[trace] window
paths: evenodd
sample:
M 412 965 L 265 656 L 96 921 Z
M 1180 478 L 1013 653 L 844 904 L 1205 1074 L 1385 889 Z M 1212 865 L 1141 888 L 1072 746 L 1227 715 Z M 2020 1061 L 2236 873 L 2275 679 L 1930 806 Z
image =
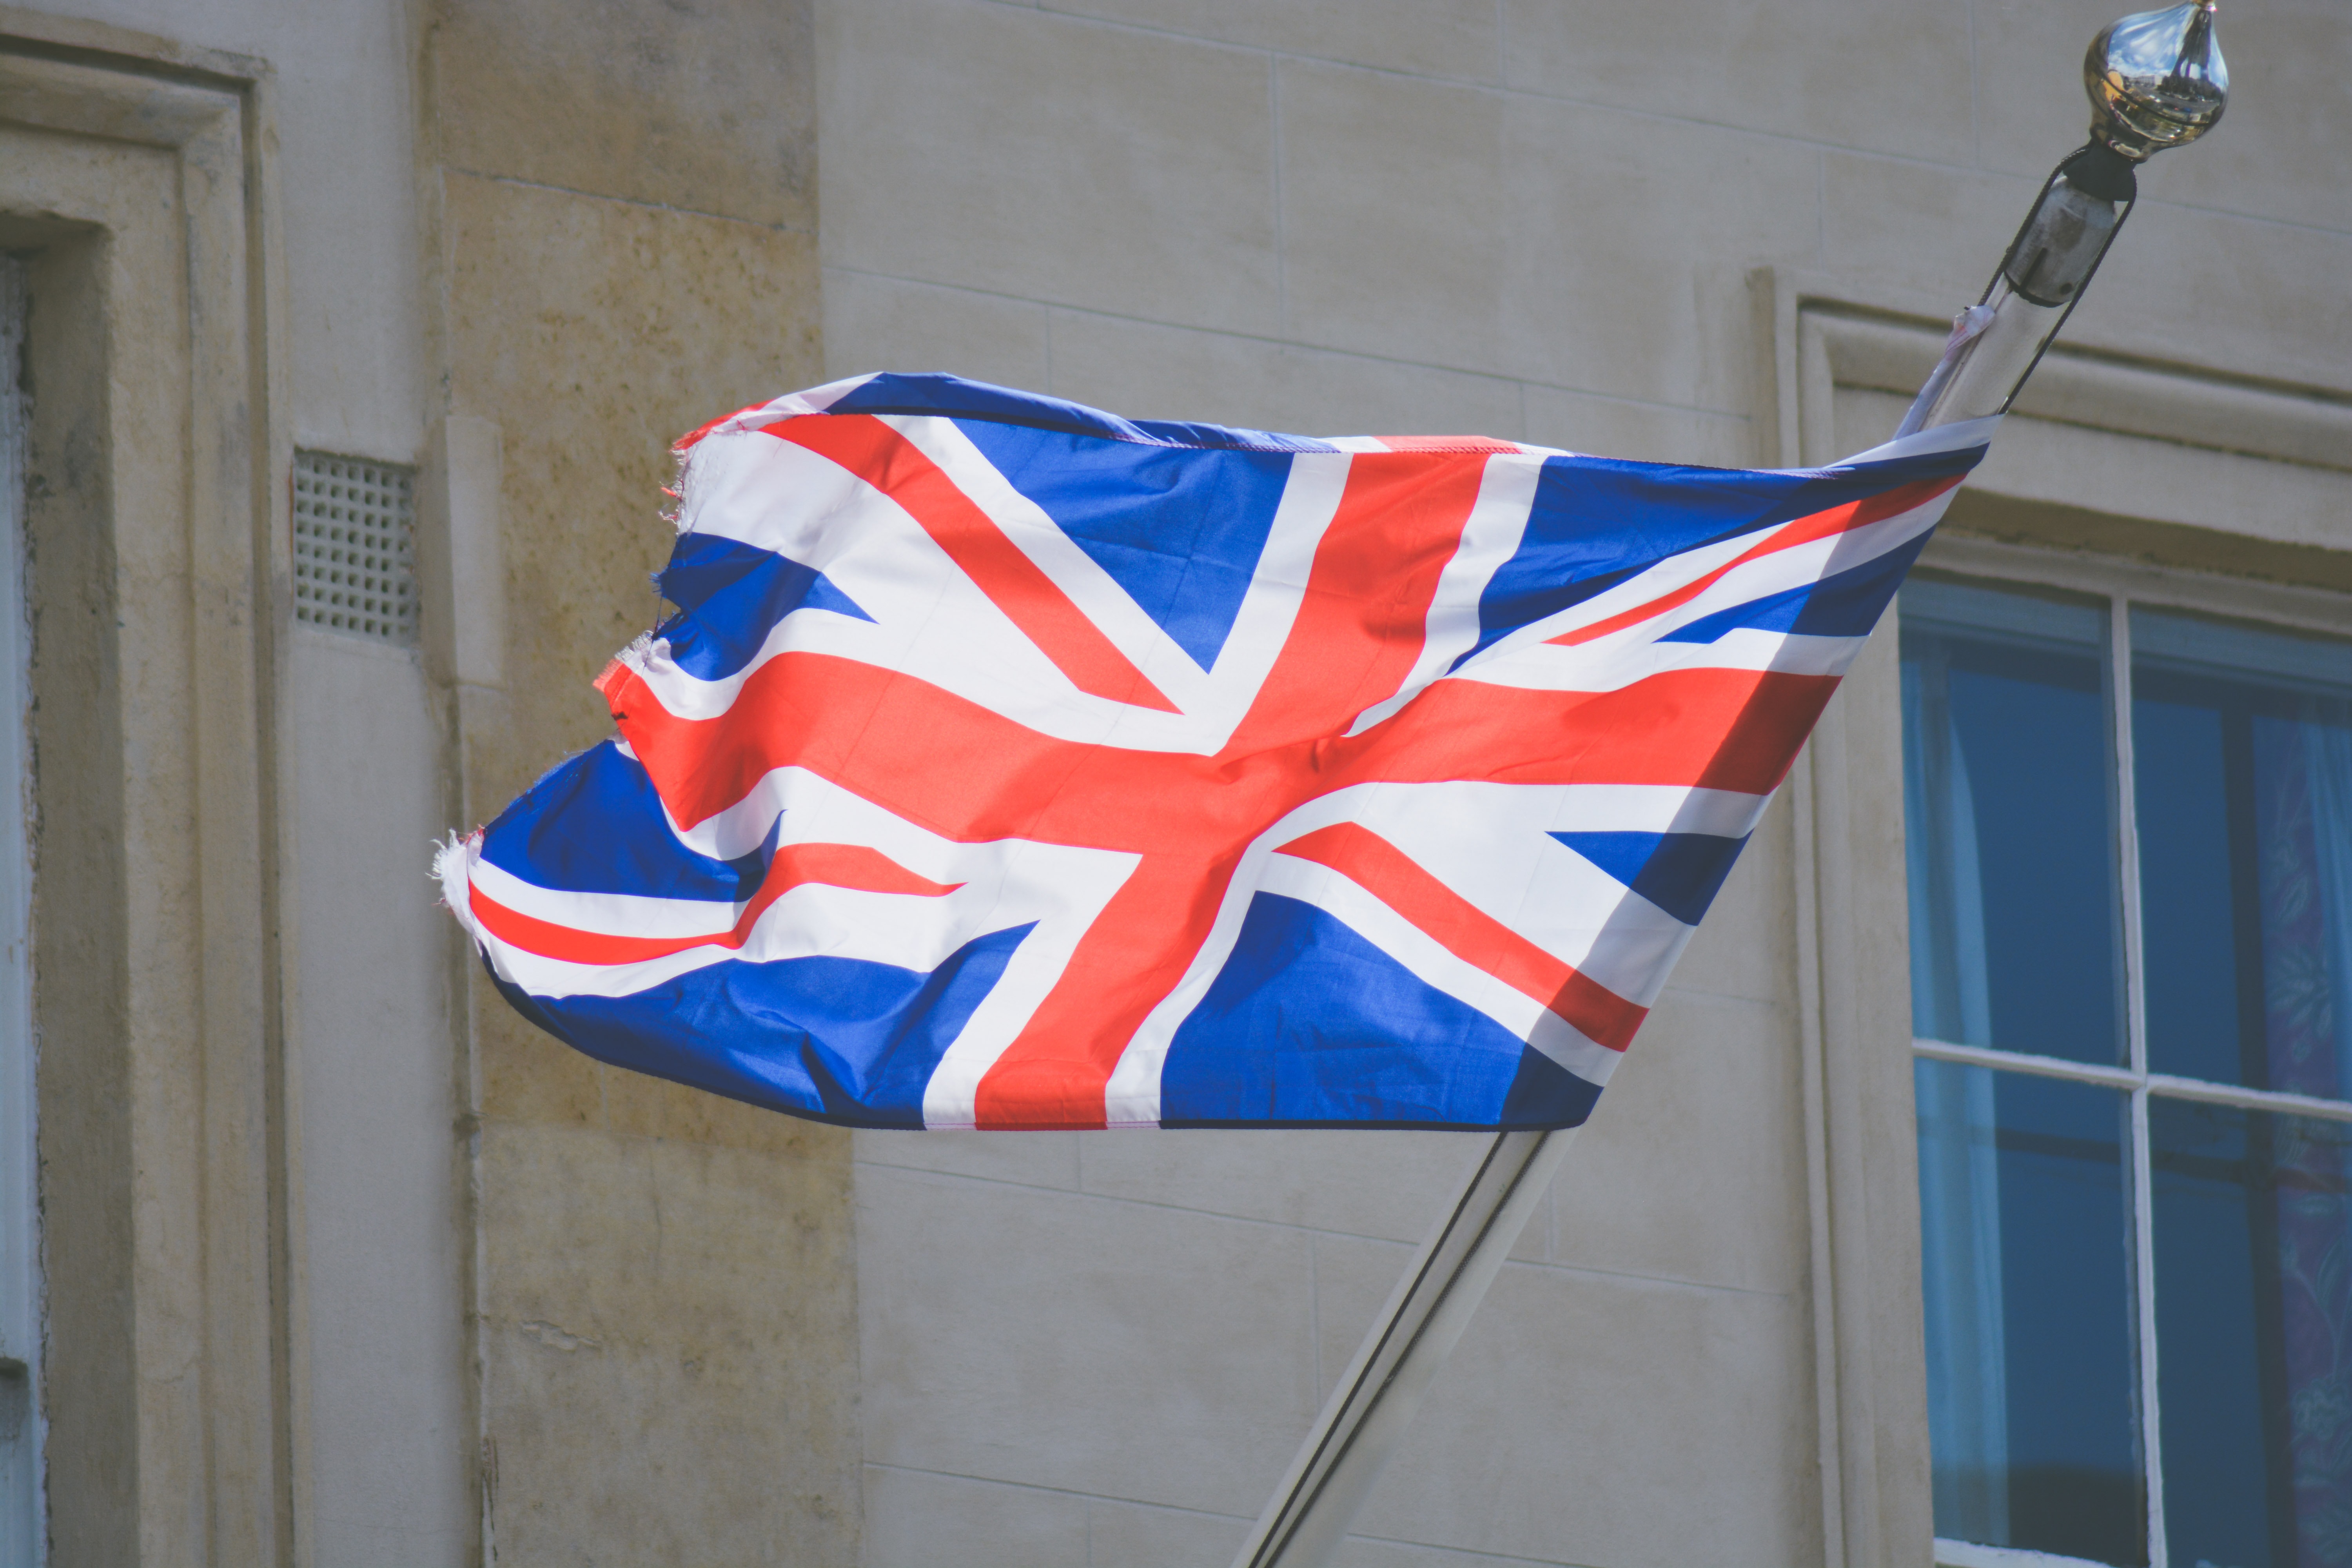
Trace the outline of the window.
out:
M 2316 635 L 2250 627 L 2202 606 L 1921 577 L 1902 595 L 1902 679 L 1916 1097 L 1935 1517 L 1940 1563 L 2016 1562 L 1986 1547 L 2134 1568 L 2262 1568 L 2352 1563 L 2352 646 Z

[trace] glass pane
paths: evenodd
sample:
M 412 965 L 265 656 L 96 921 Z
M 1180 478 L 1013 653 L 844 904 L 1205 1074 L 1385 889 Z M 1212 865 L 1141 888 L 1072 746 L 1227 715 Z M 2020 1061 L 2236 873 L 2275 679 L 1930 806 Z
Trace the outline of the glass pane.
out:
M 2336 1123 L 2158 1100 L 2150 1100 L 2160 1402 L 2167 1533 L 2173 1563 L 2229 1564 L 2231 1568 L 2304 1568 L 2352 1563 L 2352 1130 Z
M 2103 608 L 1922 580 L 1903 590 L 1901 628 L 1915 1032 L 1922 1037 L 2106 1064 L 2124 1060 L 2114 789 L 2105 689 L 2105 616 Z
M 2127 1100 L 2116 1090 L 1923 1059 L 1916 1063 L 1936 1534 L 1991 1545 L 2045 1551 L 2114 1564 L 2145 1564 L 2145 1488 L 2137 1429 L 2126 1145 Z
M 2352 647 L 2276 636 L 2177 616 L 2135 612 L 2133 720 L 2151 1070 L 2336 1098 L 2352 1090 Z

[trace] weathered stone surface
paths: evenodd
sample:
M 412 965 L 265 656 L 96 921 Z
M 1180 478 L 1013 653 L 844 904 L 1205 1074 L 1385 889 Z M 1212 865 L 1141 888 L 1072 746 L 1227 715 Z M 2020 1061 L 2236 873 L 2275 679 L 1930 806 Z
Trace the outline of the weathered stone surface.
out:
M 460 5 L 446 9 L 434 47 L 445 98 L 440 197 L 449 408 L 496 424 L 501 448 L 498 528 L 505 572 L 503 690 L 459 693 L 467 799 L 491 811 L 548 768 L 611 731 L 590 680 L 659 610 L 646 576 L 667 557 L 671 440 L 715 415 L 818 380 L 819 284 L 808 207 L 805 105 L 792 100 L 799 10 L 743 7 L 555 18 L 534 7 Z M 528 1026 L 476 973 L 471 982 L 478 1102 L 477 1302 L 490 1534 L 500 1560 L 554 1564 L 641 1561 L 840 1565 L 858 1557 L 857 1350 L 848 1135 L 598 1065 Z
M 1521 387 L 1508 380 L 1226 333 L 1139 322 L 1114 316 L 1062 310 L 1051 318 L 1055 395 L 1143 416 L 1190 419 L 1311 435 L 1399 434 L 1435 429 L 1513 438 L 1522 435 Z
M 1157 30 L 1290 54 L 1311 55 L 1386 70 L 1492 82 L 1500 71 L 1500 13 L 1491 0 L 1055 0 L 1045 9 L 1073 15 L 1120 20 Z
M 818 378 L 814 244 L 794 232 L 453 172 L 445 180 L 452 407 L 497 420 L 503 433 L 502 537 L 509 597 L 508 692 L 517 695 L 504 726 L 472 754 L 476 790 L 504 800 L 564 756 L 609 732 L 604 704 L 588 686 L 614 652 L 655 622 L 658 606 L 646 576 L 666 560 L 672 535 L 662 517 L 676 468 L 669 443 L 711 416 Z
M 1651 1279 L 1513 1263 L 1505 1268 L 1356 1524 L 1360 1534 L 1553 1563 L 1734 1564 L 1820 1561 L 1818 1492 L 1804 1467 L 1788 1462 L 1810 1440 L 1810 1316 L 1801 1297 L 1681 1285 Z M 1326 1238 L 1317 1247 L 1325 1365 L 1343 1363 L 1411 1254 L 1400 1245 Z
M 866 1458 L 871 1463 L 1234 1513 L 1252 1512 L 1314 1412 L 1308 1237 L 1294 1229 L 1119 1200 L 867 1165 L 859 1167 L 860 1308 L 866 1363 L 890 1370 L 866 1391 Z
M 827 11 L 823 85 L 827 263 L 1179 322 L 1263 332 L 1278 330 L 1280 310 L 1269 62 L 1263 57 L 1201 42 L 947 0 L 863 0 Z
M 814 230 L 814 95 L 808 6 L 751 0 L 688 0 L 662 5 L 550 5 L 542 0 L 437 0 L 427 26 L 439 153 L 449 167 L 653 205 Z
M 412 651 L 306 629 L 296 634 L 288 688 L 299 749 L 293 803 L 298 834 L 302 1234 L 309 1532 L 316 1562 L 460 1563 L 475 1534 L 470 1459 L 476 1442 L 461 1375 L 466 1361 L 459 1259 L 463 1254 L 453 1131 L 459 1109 L 445 984 L 448 919 L 418 866 L 418 846 L 442 832 L 439 736 L 424 675 Z
M 859 1520 L 856 1454 L 839 1438 L 856 1421 L 853 1298 L 845 1133 L 796 1123 L 794 1146 L 748 1150 L 667 1138 L 493 1122 L 481 1138 L 481 1237 L 489 1258 L 480 1329 L 495 1472 L 489 1500 L 500 1559 L 548 1565 L 633 1562 L 770 1563 L 826 1568 L 856 1560 Z
M 1756 5 L 1745 0 L 1663 0 L 1631 7 L 1596 0 L 1504 0 L 1508 84 L 1530 94 L 1602 103 L 1653 116 L 1738 127 L 1746 131 L 1951 163 L 1969 158 L 1975 129 L 1971 68 L 1979 36 L 1992 29 L 1964 7 L 1936 0 L 1899 0 L 1865 5 L 1833 0 Z M 2068 69 L 2096 25 L 2069 23 L 2083 29 L 2070 47 L 2037 51 L 2036 58 Z

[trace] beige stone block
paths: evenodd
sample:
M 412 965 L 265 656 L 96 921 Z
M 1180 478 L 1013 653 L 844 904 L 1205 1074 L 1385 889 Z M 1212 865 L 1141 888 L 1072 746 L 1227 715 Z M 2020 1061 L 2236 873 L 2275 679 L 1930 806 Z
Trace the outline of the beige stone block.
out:
M 1891 438 L 1913 400 L 1900 394 L 1840 385 L 1834 388 L 1832 400 L 1832 424 L 1840 450 L 1865 451 Z M 2017 431 L 2030 421 L 2024 416 L 2004 420 L 1998 447 L 2005 460 L 2017 448 Z M 1967 493 L 1985 491 L 1986 466 L 1982 464 L 1969 476 Z M 2071 427 L 2064 433 L 2070 437 L 2087 433 Z
M 1505 287 L 1517 218 L 1509 203 L 1505 99 L 1488 90 L 1401 77 L 1380 77 L 1313 62 L 1286 61 L 1277 68 L 1282 107 L 1282 180 L 1286 294 L 1292 333 L 1307 342 L 1408 361 L 1484 370 L 1502 368 L 1509 329 Z
M 1971 144 L 1971 13 L 1945 0 L 1899 0 L 1860 6 L 1845 0 L 1797 0 L 1794 4 L 1759 5 L 1751 0 L 1654 0 L 1640 5 L 1612 5 L 1603 0 L 1505 0 L 1508 86 L 1528 91 L 1796 138 L 1945 161 L 1966 159 Z
M 136 7 L 152 18 L 133 25 L 184 37 L 198 35 L 268 59 L 271 65 L 282 234 L 288 390 L 286 408 L 299 447 L 409 460 L 421 442 L 420 418 L 432 376 L 420 275 L 414 24 L 409 16 L 370 6 L 237 7 L 238 21 L 215 9 L 200 25 L 184 6 L 151 0 Z M 60 8 L 89 16 L 100 8 L 77 5 Z M 246 36 L 231 43 L 222 34 L 229 26 Z
M 467 766 L 484 797 L 501 803 L 566 756 L 611 732 L 606 707 L 589 684 L 614 652 L 655 622 L 659 607 L 646 576 L 665 562 L 674 535 L 662 516 L 676 470 L 670 442 L 715 416 L 820 379 L 814 243 L 798 233 L 453 174 L 445 177 L 450 286 L 450 398 L 457 410 L 497 420 L 504 436 L 500 520 L 507 590 L 505 679 L 511 701 L 494 726 L 469 728 Z
M 1318 1390 L 1318 1413 L 1345 1372 L 1400 1278 L 1417 1255 L 1414 1245 L 1364 1237 L 1328 1236 L 1316 1237 L 1316 1284 L 1313 1365 Z M 1310 1424 L 1301 1423 L 1293 1444 L 1306 1437 Z M 1530 1231 L 1544 1223 L 1539 1215 Z
M 813 232 L 815 225 L 814 48 L 809 0 L 715 0 L 688 6 L 571 5 L 539 0 L 436 0 L 429 34 L 440 159 L 457 169 Z
M 1752 404 L 1753 324 L 1748 277 L 1758 265 L 1819 266 L 1818 154 L 1811 148 L 1716 127 L 1516 96 L 1507 114 L 1511 231 L 1507 301 L 1509 356 L 1503 365 L 1532 382 L 1706 411 L 1746 413 Z
M 1048 311 L 1043 305 L 967 289 L 940 287 L 835 268 L 824 272 L 825 374 L 828 380 L 880 371 L 940 372 L 1025 390 L 1043 391 L 1051 384 Z
M 590 1131 L 490 1125 L 480 1140 L 484 1396 L 495 1460 L 490 1521 L 501 1560 L 546 1564 L 637 1562 L 788 1563 L 824 1568 L 855 1560 L 859 1520 L 856 1441 L 857 1369 L 848 1201 L 845 1164 Z
M 1677 990 L 1793 1007 L 1798 959 L 1790 866 L 1793 855 L 1793 806 L 1785 793 L 1773 799 L 1672 973 L 1671 984 Z
M 1527 417 L 1524 438 L 1534 444 L 1629 460 L 1716 467 L 1748 467 L 1752 462 L 1754 438 L 1746 415 L 1637 403 L 1530 384 L 1524 393 Z
M 1796 1292 L 1807 1279 L 1808 1238 L 1801 1074 L 1792 1013 L 1670 990 L 1643 1030 L 1565 1162 L 1553 1191 L 1552 1260 L 1585 1268 L 1751 1291 Z
M 1076 1494 L 868 1464 L 864 1469 L 866 1529 L 863 1568 L 1088 1568 L 1088 1499 Z
M 2149 523 L 2227 531 L 2290 547 L 2343 550 L 2352 542 L 2352 476 L 2342 468 L 2320 468 L 2113 433 L 2017 414 L 2008 419 L 1986 460 L 1969 480 L 1972 498 L 2011 497 Z M 1902 415 L 1902 398 L 1841 388 L 1834 403 L 1838 428 L 1889 429 Z M 2227 572 L 2272 576 L 2278 569 L 2258 554 L 2224 549 L 2221 558 L 2209 563 Z M 2285 574 L 2312 574 L 2318 563 L 2297 559 Z M 2047 409 L 2063 418 L 2063 407 Z
M 1380 1309 L 1417 1258 L 1422 1236 L 1382 1244 L 1390 1250 L 1368 1254 L 1361 1244 L 1375 1238 L 1329 1234 L 1315 1237 L 1318 1310 L 1313 1367 L 1319 1399 L 1328 1399 L 1375 1324 Z M 1508 1252 L 1512 1259 L 1536 1265 L 1546 1264 L 1550 1256 L 1558 1203 L 1556 1191 L 1548 1193 Z M 1327 1270 L 1345 1309 L 1335 1313 L 1320 1310 Z M 1441 1204 L 1459 1191 L 1458 1184 L 1434 1195 Z M 1385 1283 L 1373 1287 L 1381 1268 L 1388 1269 Z
M 1822 246 L 1824 261 L 1843 276 L 1865 280 L 1869 287 L 1930 300 L 1950 300 L 1955 310 L 1978 299 L 2039 189 L 2040 178 L 1951 168 L 1925 168 L 1908 161 L 1831 152 L 1823 153 L 1822 177 Z
M 1810 1315 L 1796 1299 L 1513 1264 L 1504 1268 L 1356 1523 L 1363 1538 L 1538 1563 L 1703 1565 L 1820 1561 L 1815 1486 L 1808 1466 L 1789 1462 L 1811 1445 Z M 1333 1239 L 1322 1250 L 1319 1300 L 1328 1348 L 1351 1342 L 1392 1281 L 1400 1247 Z
M 457 1075 L 443 986 L 452 931 L 431 884 L 417 875 L 418 847 L 438 830 L 437 729 L 418 661 L 403 650 L 299 629 L 290 639 L 287 693 L 296 736 L 294 817 L 298 846 L 299 1028 L 291 1046 L 301 1175 L 299 1232 L 291 1238 L 306 1353 L 300 1387 L 318 1560 L 446 1563 L 461 1558 L 470 1522 L 456 1169 Z
M 824 186 L 826 264 L 1190 324 L 1271 333 L 1279 326 L 1272 102 L 1266 58 L 1224 47 L 965 0 L 859 0 L 824 12 Z
M 1205 38 L 1387 70 L 1488 82 L 1498 80 L 1501 57 L 1497 9 L 1489 0 L 1041 0 L 1045 10 L 1114 19 Z
M 490 1120 L 602 1129 L 606 1125 L 604 1097 L 607 1068 L 541 1030 L 509 1006 L 478 963 L 470 958 L 467 965 L 471 987 L 479 1113 Z
M 1816 265 L 1818 153 L 1795 144 L 1607 110 L 1293 63 L 1283 67 L 1286 296 L 1295 334 L 1323 346 L 1509 375 L 1538 384 L 1654 404 L 1736 412 L 1748 402 L 1752 326 L 1745 275 L 1756 264 Z
M 1241 1547 L 1256 1514 L 1244 1518 L 1095 1498 L 1089 1501 L 1088 1522 L 1092 1568 L 1227 1568 Z M 1280 1478 L 1278 1470 L 1265 1477 L 1262 1490 L 1270 1495 Z
M 615 1133 L 759 1152 L 782 1158 L 845 1164 L 851 1156 L 850 1131 L 735 1100 L 681 1084 L 622 1068 L 605 1068 L 604 1072 L 606 1124 Z
M 2352 64 L 2352 13 L 2326 0 L 2273 0 L 2221 11 L 2220 34 L 2237 77 L 2224 125 L 2189 150 L 2168 153 L 2149 165 L 2142 178 L 2143 194 L 2155 199 L 2334 229 L 2352 231 L 2352 183 L 2345 180 L 2343 81 Z M 1982 163 L 2005 173 L 2039 178 L 2084 140 L 2088 115 L 2075 70 L 2087 42 L 2121 9 L 2098 0 L 1990 0 L 1976 12 Z
M 2151 197 L 2139 204 L 2065 331 L 2070 342 L 2135 355 L 2352 393 L 2352 233 L 2296 226 L 2182 206 Z M 2167 155 L 2191 158 L 2204 144 Z
M 1417 1258 L 1422 1235 L 1382 1243 L 1389 1250 L 1373 1255 L 1363 1250 L 1363 1242 L 1381 1238 L 1339 1235 L 1315 1237 L 1318 1313 L 1314 1348 L 1314 1375 L 1320 1400 L 1328 1398 L 1375 1323 L 1379 1309 Z M 1512 1259 L 1540 1265 L 1550 1258 L 1558 1205 L 1557 1188 L 1544 1198 L 1508 1252 Z M 1326 1267 L 1332 1268 L 1333 1286 L 1348 1307 L 1338 1313 L 1319 1310 Z M 1367 1299 L 1363 1294 L 1381 1266 L 1389 1269 L 1385 1284 Z M 1441 1204 L 1459 1191 L 1459 1183 L 1432 1194 Z M 1376 1257 L 1385 1263 L 1368 1264 L 1365 1259 Z
M 1081 1133 L 1083 1189 L 1094 1194 L 1289 1226 L 1418 1242 L 1433 1226 L 1488 1142 L 1485 1134 L 1431 1131 L 1187 1130 Z
M 1061 310 L 1052 319 L 1053 389 L 1056 395 L 1137 417 L 1192 420 L 1311 436 L 1453 433 L 1515 439 L 1521 434 L 1521 388 L 1513 381 L 1252 338 Z
M 855 1157 L 858 1163 L 1032 1186 L 1076 1191 L 1080 1185 L 1078 1156 L 1080 1133 L 1057 1131 L 1018 1131 L 860 1130 L 854 1134 Z
M 1565 1563 L 1563 1559 L 1508 1557 L 1485 1552 L 1468 1552 L 1400 1541 L 1369 1539 L 1360 1535 L 1348 1538 L 1332 1556 L 1330 1568 L 1525 1568 L 1531 1563 Z
M 1316 1408 L 1309 1340 L 1311 1282 L 1307 1237 L 1296 1231 L 1178 1210 L 866 1165 L 858 1173 L 858 1247 L 867 1461 L 1228 1513 L 1254 1512 Z

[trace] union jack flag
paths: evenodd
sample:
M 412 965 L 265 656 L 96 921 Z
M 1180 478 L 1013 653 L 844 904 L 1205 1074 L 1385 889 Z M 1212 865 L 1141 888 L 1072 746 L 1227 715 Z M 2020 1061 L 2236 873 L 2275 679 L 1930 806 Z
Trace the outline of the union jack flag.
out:
M 511 1005 L 591 1057 L 788 1112 L 868 1127 L 1013 1129 L 1249 1124 L 1549 1129 L 1583 1121 L 1827 700 L 1990 433 L 1991 420 L 1927 432 L 1821 470 L 1740 471 L 1629 463 L 1476 437 L 1310 439 L 1206 426 L 1142 422 L 943 375 L 880 375 L 841 382 L 729 416 L 686 437 L 677 548 L 658 584 L 678 613 L 620 655 L 599 679 L 619 734 L 564 763 L 440 859 L 445 895 Z

